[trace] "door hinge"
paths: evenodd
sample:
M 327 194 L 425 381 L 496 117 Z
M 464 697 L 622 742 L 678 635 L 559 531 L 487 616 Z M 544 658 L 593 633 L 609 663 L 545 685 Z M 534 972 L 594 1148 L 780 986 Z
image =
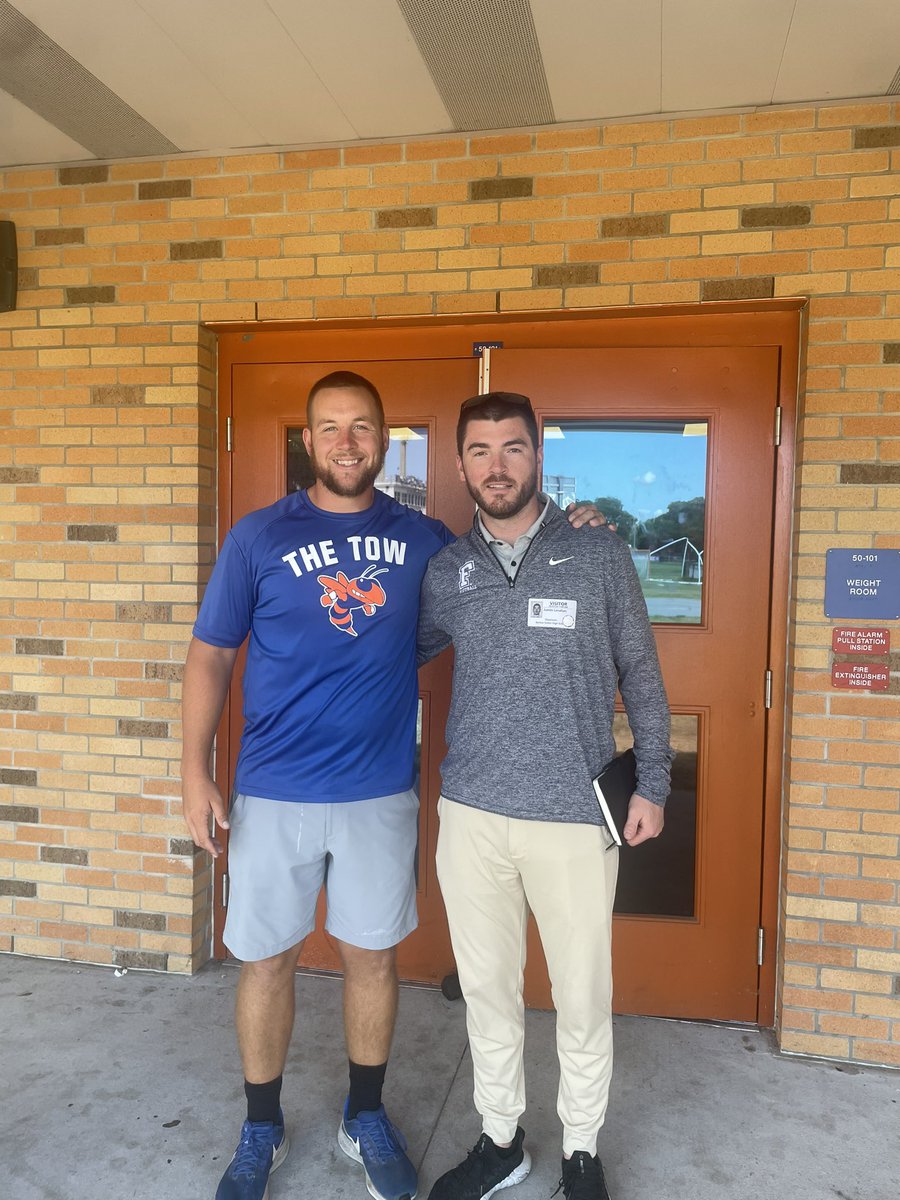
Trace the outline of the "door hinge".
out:
M 491 345 L 485 345 L 481 351 L 479 362 L 479 379 L 478 394 L 483 395 L 490 391 Z
M 226 419 L 226 452 L 232 452 L 233 446 L 233 418 L 229 415 Z
M 766 709 L 771 709 L 772 705 L 772 689 L 773 679 L 771 670 L 767 669 L 765 673 L 765 698 L 764 705 Z
M 226 872 L 222 877 L 221 888 L 221 904 L 223 908 L 227 908 L 229 897 L 229 876 Z
M 777 447 L 781 445 L 782 427 L 782 408 L 779 404 L 775 409 L 774 445 Z
M 757 966 L 762 966 L 764 959 L 765 937 L 765 932 L 761 926 L 758 930 Z

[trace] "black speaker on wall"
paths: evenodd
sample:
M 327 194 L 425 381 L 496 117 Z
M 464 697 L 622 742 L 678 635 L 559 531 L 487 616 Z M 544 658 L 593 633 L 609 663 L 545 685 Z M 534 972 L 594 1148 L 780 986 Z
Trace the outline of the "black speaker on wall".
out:
M 16 307 L 18 267 L 15 228 L 13 221 L 3 220 L 0 224 L 0 312 L 13 311 Z

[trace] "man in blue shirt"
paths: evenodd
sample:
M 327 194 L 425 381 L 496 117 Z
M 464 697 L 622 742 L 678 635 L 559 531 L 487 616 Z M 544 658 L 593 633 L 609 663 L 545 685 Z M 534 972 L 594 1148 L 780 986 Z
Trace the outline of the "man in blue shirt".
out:
M 368 1190 L 378 1200 L 413 1200 L 418 1182 L 402 1135 L 386 1115 L 381 1096 L 397 1008 L 396 945 L 416 927 L 414 863 L 419 802 L 413 789 L 417 689 L 415 639 L 420 587 L 429 558 L 455 538 L 444 524 L 399 504 L 374 488 L 389 441 L 380 397 L 370 381 L 350 372 L 335 372 L 316 383 L 310 392 L 304 441 L 315 476 L 314 484 L 240 520 L 227 535 L 199 613 L 186 663 L 183 692 L 183 796 L 185 817 L 195 844 L 217 856 L 222 848 L 209 831 L 210 817 L 229 832 L 229 902 L 223 941 L 243 964 L 237 990 L 236 1023 L 248 1109 L 237 1149 L 219 1185 L 215 1200 L 265 1200 L 269 1173 L 285 1159 L 289 1145 L 280 1104 L 282 1075 L 294 1022 L 294 971 L 305 937 L 314 929 L 317 894 L 326 886 L 327 929 L 338 943 L 344 974 L 344 1016 L 351 1084 L 338 1130 L 339 1147 L 365 1169 Z M 243 684 L 245 724 L 231 805 L 227 807 L 210 774 L 210 754 L 239 648 L 249 638 Z M 581 509 L 570 517 L 577 524 L 586 518 Z

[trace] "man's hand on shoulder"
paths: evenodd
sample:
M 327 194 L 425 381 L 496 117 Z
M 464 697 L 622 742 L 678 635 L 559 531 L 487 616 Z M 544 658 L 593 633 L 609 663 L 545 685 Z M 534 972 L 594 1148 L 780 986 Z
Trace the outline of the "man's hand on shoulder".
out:
M 662 831 L 664 823 L 664 808 L 635 793 L 630 800 L 627 819 L 623 831 L 623 838 L 628 845 L 635 846 L 652 838 L 658 837 Z
M 194 844 L 207 851 L 214 857 L 218 857 L 223 848 L 219 841 L 212 837 L 210 830 L 210 815 L 214 816 L 218 826 L 227 829 L 229 825 L 227 817 L 227 808 L 219 789 L 207 775 L 194 778 L 183 778 L 182 791 L 184 817 Z
M 614 533 L 616 525 L 607 521 L 604 514 L 593 504 L 588 502 L 571 502 L 566 509 L 566 514 L 571 525 L 575 528 L 579 528 L 585 524 L 595 528 L 602 527 L 608 528 Z

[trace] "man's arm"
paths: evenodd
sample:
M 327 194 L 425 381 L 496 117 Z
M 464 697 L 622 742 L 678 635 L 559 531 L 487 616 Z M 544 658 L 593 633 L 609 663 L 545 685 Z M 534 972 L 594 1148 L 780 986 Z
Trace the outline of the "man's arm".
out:
M 639 789 L 632 797 L 623 834 L 624 841 L 633 846 L 660 835 L 664 824 L 664 804 L 670 788 L 670 769 L 673 756 L 670 746 L 670 712 L 659 665 L 655 641 L 640 583 L 629 552 L 624 546 L 619 552 L 621 567 L 612 596 L 609 617 L 611 642 L 619 679 L 619 688 L 634 737 Z
M 185 665 L 182 694 L 183 751 L 182 756 L 182 792 L 184 817 L 194 844 L 217 857 L 223 848 L 211 835 L 209 821 L 211 813 L 220 826 L 228 829 L 227 806 L 211 775 L 210 764 L 213 742 L 228 692 L 238 648 L 213 646 L 194 637 L 190 644 Z
M 423 666 L 451 645 L 452 639 L 441 626 L 436 617 L 437 607 L 432 584 L 435 567 L 432 560 L 427 569 L 420 589 L 420 603 L 417 630 L 417 667 Z

